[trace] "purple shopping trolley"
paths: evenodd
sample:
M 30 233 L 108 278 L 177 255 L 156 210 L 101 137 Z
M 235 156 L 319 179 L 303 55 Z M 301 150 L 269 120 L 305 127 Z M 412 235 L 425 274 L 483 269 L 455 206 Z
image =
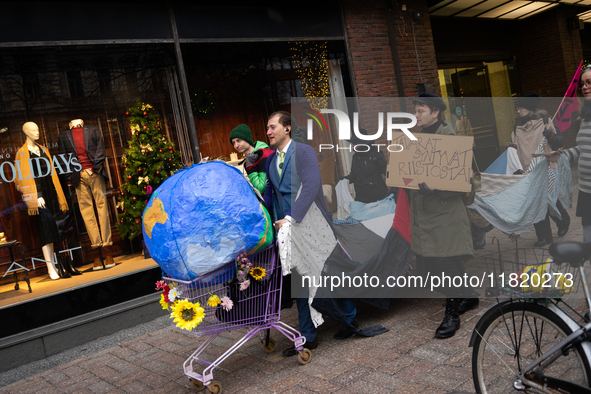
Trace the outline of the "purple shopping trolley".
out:
M 212 394 L 222 393 L 221 382 L 213 380 L 213 370 L 250 339 L 259 334 L 259 338 L 268 354 L 274 351 L 277 342 L 269 336 L 270 328 L 275 328 L 293 342 L 299 353 L 298 358 L 303 365 L 311 361 L 311 352 L 303 347 L 306 340 L 300 332 L 280 321 L 282 281 L 282 272 L 276 245 L 273 245 L 249 257 L 254 267 L 265 268 L 265 276 L 258 280 L 251 279 L 251 285 L 245 290 L 240 290 L 240 283 L 235 280 L 235 262 L 230 263 L 212 272 L 191 281 L 184 281 L 172 278 L 163 277 L 164 282 L 170 285 L 174 282 L 182 294 L 182 298 L 186 298 L 192 303 L 198 302 L 204 309 L 204 317 L 201 323 L 189 332 L 196 337 L 209 336 L 185 362 L 183 366 L 185 374 L 192 380 L 194 389 L 200 392 L 207 387 Z M 247 333 L 230 348 L 213 362 L 209 362 L 199 357 L 221 332 L 247 328 Z M 212 294 L 229 297 L 233 302 L 233 309 L 227 310 L 220 305 L 211 307 L 206 303 Z M 202 372 L 198 371 L 198 362 L 206 365 Z M 179 330 L 176 325 L 171 319 L 172 328 Z

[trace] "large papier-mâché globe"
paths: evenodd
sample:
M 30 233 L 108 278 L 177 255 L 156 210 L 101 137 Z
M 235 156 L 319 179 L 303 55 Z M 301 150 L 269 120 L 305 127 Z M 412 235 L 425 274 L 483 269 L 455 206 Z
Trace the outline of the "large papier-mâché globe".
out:
M 257 198 L 250 185 L 239 170 L 220 161 L 214 161 L 184 169 L 167 179 L 152 195 L 143 214 L 143 228 L 144 240 L 151 256 L 168 276 L 176 279 L 191 280 L 211 272 L 233 260 L 242 252 L 250 254 L 269 246 L 272 241 L 272 223 L 266 210 Z

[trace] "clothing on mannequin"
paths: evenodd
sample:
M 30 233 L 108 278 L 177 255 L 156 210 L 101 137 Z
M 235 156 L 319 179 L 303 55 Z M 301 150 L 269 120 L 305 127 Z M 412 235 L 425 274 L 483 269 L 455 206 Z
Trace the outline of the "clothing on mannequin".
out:
M 91 247 L 99 249 L 100 258 L 95 259 L 93 270 L 109 268 L 116 266 L 111 255 L 103 261 L 101 248 L 112 245 L 111 228 L 108 211 L 105 181 L 107 174 L 105 167 L 106 151 L 102 134 L 97 126 L 85 126 L 82 119 L 74 119 L 69 124 L 69 129 L 62 131 L 59 138 L 59 154 L 73 155 L 80 165 L 81 170 L 65 174 L 66 183 L 70 186 L 75 188 L 80 210 L 91 242 Z M 95 206 L 98 216 L 98 221 L 95 213 Z
M 56 172 L 53 169 L 53 164 L 51 156 L 46 148 L 35 143 L 39 138 L 39 128 L 34 122 L 28 122 L 23 125 L 23 132 L 26 137 L 26 142 L 16 153 L 15 161 L 18 161 L 18 168 L 20 168 L 20 176 L 15 181 L 17 189 L 23 195 L 23 200 L 27 206 L 29 216 L 33 219 L 37 227 L 44 258 L 46 262 L 50 278 L 55 280 L 61 277 L 69 277 L 55 259 L 54 250 L 54 243 L 59 242 L 59 233 L 56 221 L 57 216 L 69 209 Z

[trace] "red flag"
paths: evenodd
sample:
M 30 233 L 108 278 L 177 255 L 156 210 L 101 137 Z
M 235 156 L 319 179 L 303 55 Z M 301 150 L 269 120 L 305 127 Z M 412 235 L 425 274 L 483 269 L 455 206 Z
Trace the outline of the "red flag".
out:
M 572 113 L 578 111 L 579 105 L 576 95 L 577 88 L 579 83 L 580 73 L 583 61 L 581 61 L 567 90 L 554 119 L 560 132 L 565 131 L 571 124 Z

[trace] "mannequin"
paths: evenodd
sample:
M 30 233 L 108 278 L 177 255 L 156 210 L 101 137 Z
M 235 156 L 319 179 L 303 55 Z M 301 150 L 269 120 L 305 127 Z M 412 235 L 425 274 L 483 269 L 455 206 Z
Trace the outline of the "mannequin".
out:
M 74 119 L 69 124 L 69 129 L 61 132 L 59 139 L 59 154 L 71 154 L 76 157 L 81 167 L 80 171 L 65 174 L 67 185 L 75 188 L 81 213 L 91 242 L 91 247 L 99 249 L 100 258 L 95 259 L 93 270 L 107 269 L 115 266 L 112 256 L 107 256 L 103 261 L 102 247 L 112 245 L 111 229 L 106 198 L 105 178 L 108 176 L 105 167 L 106 152 L 102 134 L 97 126 L 85 126 L 82 119 Z M 95 206 L 99 217 L 97 221 L 94 210 Z
M 23 125 L 23 132 L 27 138 L 25 144 L 17 151 L 15 161 L 18 161 L 18 168 L 20 168 L 20 175 L 15 182 L 18 190 L 23 194 L 23 199 L 27 206 L 29 215 L 33 218 L 37 226 L 44 256 L 47 266 L 49 277 L 54 280 L 72 276 L 56 260 L 54 254 L 54 243 L 59 241 L 59 233 L 54 215 L 59 214 L 59 211 L 66 212 L 68 207 L 62 188 L 56 173 L 53 169 L 53 163 L 48 149 L 35 143 L 39 138 L 39 127 L 33 122 L 28 122 Z

